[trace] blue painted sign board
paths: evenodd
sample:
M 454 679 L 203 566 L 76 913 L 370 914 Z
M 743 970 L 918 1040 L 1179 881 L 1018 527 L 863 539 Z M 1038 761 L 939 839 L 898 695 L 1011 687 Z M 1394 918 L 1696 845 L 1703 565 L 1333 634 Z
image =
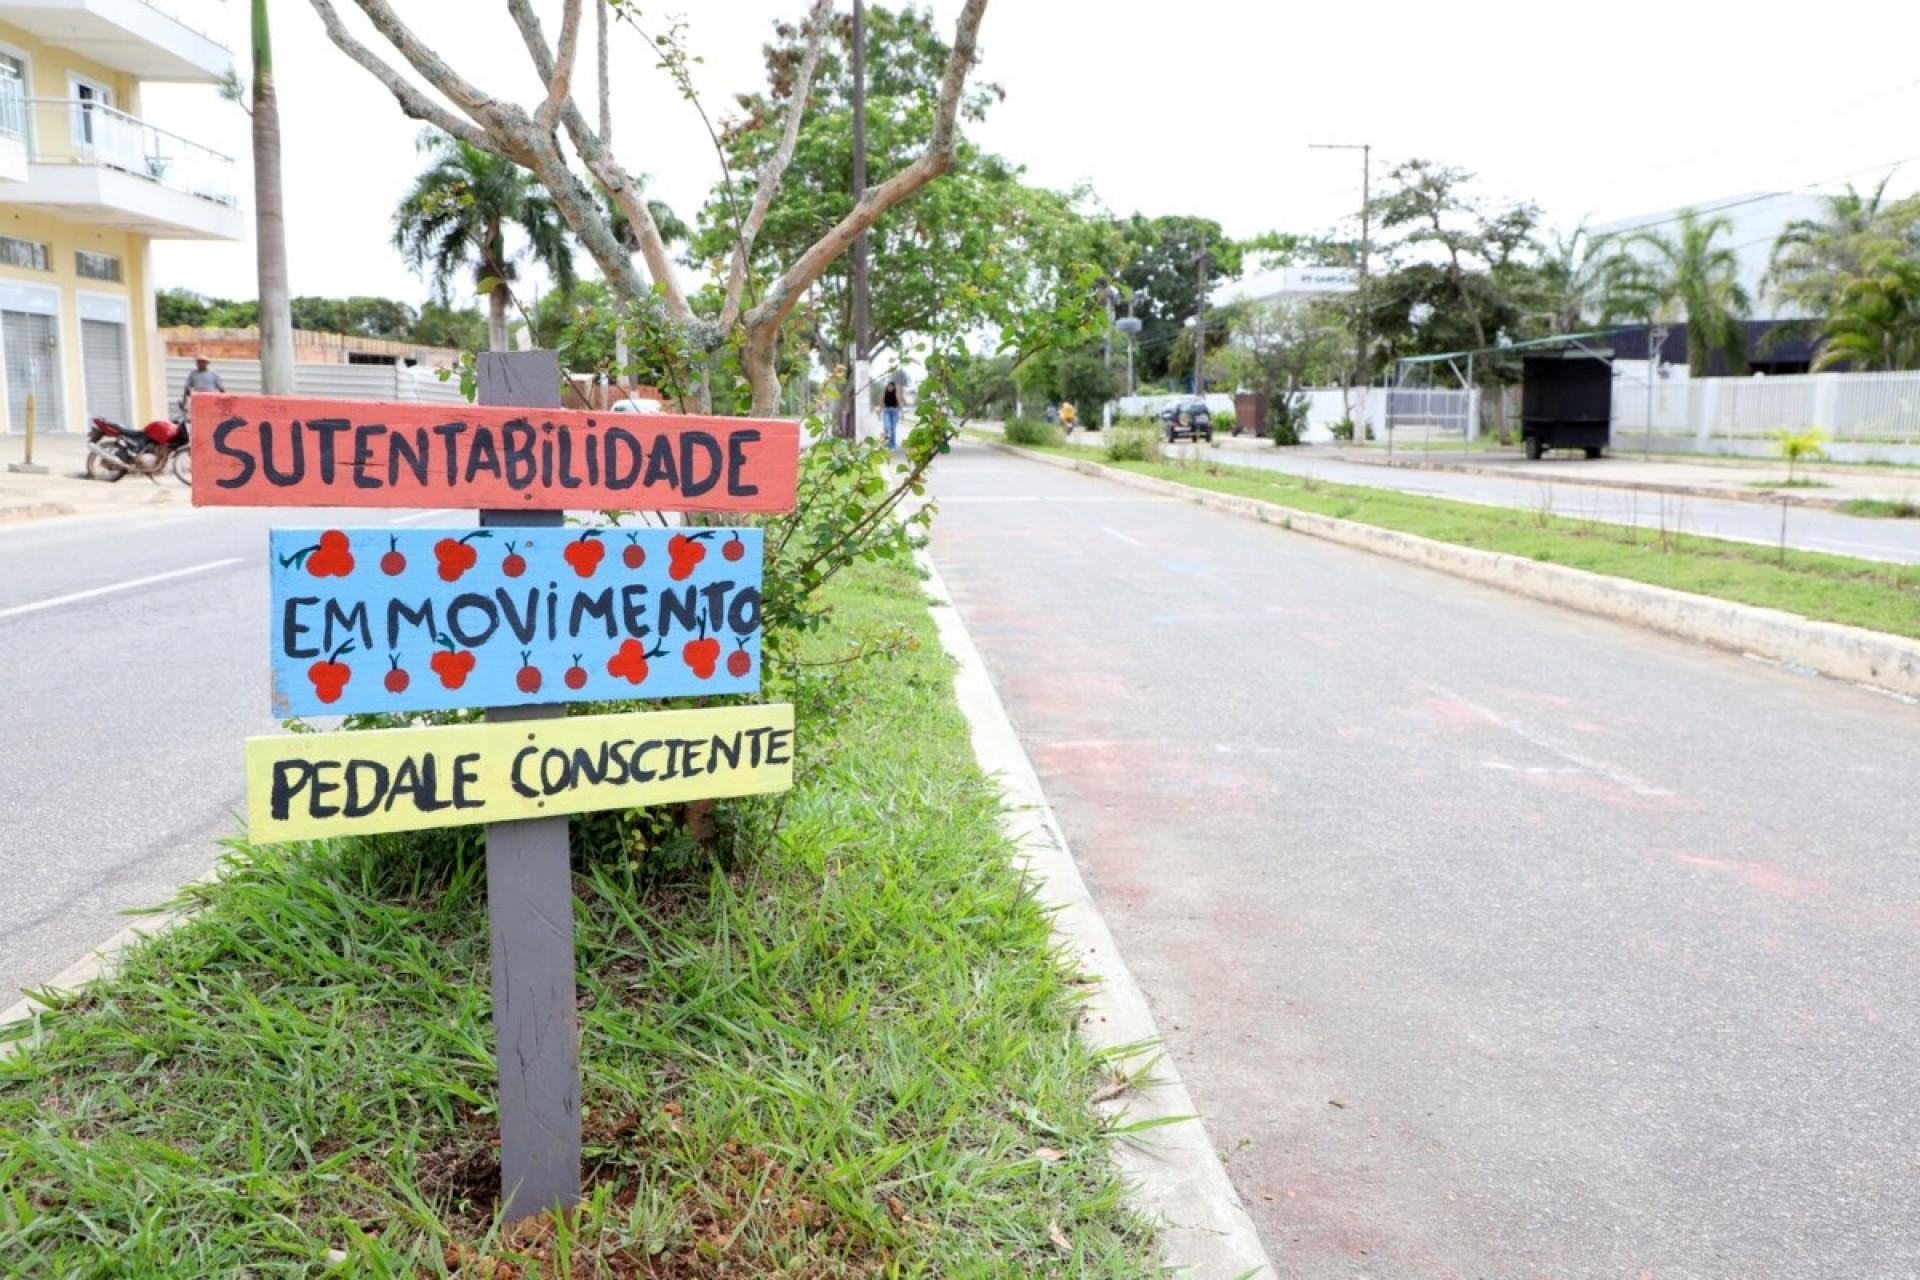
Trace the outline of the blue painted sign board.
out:
M 617 527 L 274 530 L 271 536 L 273 710 L 281 717 L 754 693 L 759 690 L 763 533 L 757 528 L 624 529 Z

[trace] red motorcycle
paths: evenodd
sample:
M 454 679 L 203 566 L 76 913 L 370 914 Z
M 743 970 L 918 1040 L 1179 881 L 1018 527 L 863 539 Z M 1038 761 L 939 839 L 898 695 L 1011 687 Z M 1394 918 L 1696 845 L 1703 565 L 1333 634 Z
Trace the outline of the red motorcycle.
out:
M 191 453 L 188 423 L 184 413 L 171 420 L 153 420 L 136 432 L 101 417 L 92 417 L 85 468 L 88 478 L 117 482 L 131 472 L 154 478 L 168 469 L 184 484 L 191 486 Z

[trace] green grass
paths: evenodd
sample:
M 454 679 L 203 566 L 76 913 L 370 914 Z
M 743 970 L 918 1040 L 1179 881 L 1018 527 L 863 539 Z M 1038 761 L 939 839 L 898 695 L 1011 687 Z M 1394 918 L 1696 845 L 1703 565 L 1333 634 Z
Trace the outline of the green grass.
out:
M 105 1276 L 1155 1276 L 1151 1232 L 1124 1204 L 1110 1149 L 1118 1130 L 1089 1103 L 1123 1068 L 1085 1048 L 1074 1032 L 1078 990 L 1054 953 L 1048 917 L 1010 866 L 994 788 L 979 775 L 915 578 L 892 569 L 837 579 L 834 633 L 814 639 L 814 676 L 800 686 L 801 766 L 793 792 L 724 809 L 733 854 L 720 865 L 668 844 L 644 817 L 576 821 L 574 844 L 588 1197 L 578 1214 L 504 1234 L 493 1216 L 498 1176 L 482 851 L 473 831 L 235 851 L 223 878 L 185 894 L 192 919 L 129 957 L 120 973 L 44 1017 L 32 1048 L 0 1062 L 0 1275 L 28 1277 Z
M 1367 488 L 1329 484 L 1311 478 L 1231 465 L 1211 455 L 1199 462 L 1111 463 L 1127 470 L 1203 489 L 1271 502 L 1284 507 L 1395 530 L 1443 542 L 1516 556 L 1920 640 L 1920 567 L 1713 539 L 1688 533 L 1686 499 L 1649 493 L 1646 511 L 1660 518 L 1660 527 L 1646 529 L 1557 515 L 1549 506 L 1528 510 L 1495 508 Z M 1066 449 L 1054 452 L 1093 459 L 1093 451 Z
M 1891 501 L 1878 499 L 1849 499 L 1839 504 L 1837 510 L 1844 514 L 1863 517 L 1905 519 L 1920 517 L 1920 505 L 1909 498 Z

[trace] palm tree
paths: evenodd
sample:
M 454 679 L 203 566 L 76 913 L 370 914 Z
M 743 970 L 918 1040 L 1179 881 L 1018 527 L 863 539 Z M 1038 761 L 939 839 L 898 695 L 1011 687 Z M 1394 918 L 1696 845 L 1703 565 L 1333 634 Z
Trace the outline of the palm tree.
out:
M 1604 324 L 1621 317 L 1637 317 L 1652 325 L 1686 322 L 1689 371 L 1695 376 L 1705 376 L 1715 353 L 1724 354 L 1735 373 L 1746 372 L 1744 321 L 1750 311 L 1750 299 L 1738 279 L 1739 261 L 1733 249 L 1713 242 L 1731 230 L 1731 221 L 1721 216 L 1703 218 L 1691 209 L 1683 210 L 1671 236 L 1647 229 L 1621 237 L 1606 264 L 1603 315 Z
M 1891 174 L 1865 195 L 1848 186 L 1844 192 L 1827 198 L 1824 218 L 1795 220 L 1785 228 L 1773 247 L 1767 281 L 1772 296 L 1815 317 L 1829 316 L 1850 281 L 1866 272 L 1869 262 L 1898 244 L 1911 247 L 1916 221 L 1920 221 L 1920 203 L 1911 198 L 1888 205 L 1883 197 Z
M 1909 253 L 1888 248 L 1845 284 L 1822 325 L 1814 368 L 1820 370 L 1843 364 L 1862 370 L 1904 370 L 1920 368 L 1920 261 Z
M 282 179 L 281 139 L 266 0 L 252 0 L 253 88 L 251 113 L 255 184 L 259 349 L 262 391 L 271 395 L 291 395 L 295 392 L 290 301 Z
M 1606 238 L 1590 235 L 1583 221 L 1569 236 L 1553 233 L 1551 243 L 1544 247 L 1534 273 L 1539 295 L 1537 299 L 1552 335 L 1579 333 L 1587 327 L 1586 312 L 1602 291 L 1610 243 Z
M 489 296 L 489 343 L 493 350 L 508 350 L 507 308 L 518 269 L 506 243 L 508 229 L 517 228 L 533 258 L 547 268 L 563 291 L 573 287 L 574 271 L 566 229 L 552 200 L 522 166 L 431 129 L 421 135 L 420 150 L 435 157 L 395 212 L 393 242 L 416 271 L 425 269 L 443 299 L 449 282 L 463 266 L 472 266 L 477 289 Z

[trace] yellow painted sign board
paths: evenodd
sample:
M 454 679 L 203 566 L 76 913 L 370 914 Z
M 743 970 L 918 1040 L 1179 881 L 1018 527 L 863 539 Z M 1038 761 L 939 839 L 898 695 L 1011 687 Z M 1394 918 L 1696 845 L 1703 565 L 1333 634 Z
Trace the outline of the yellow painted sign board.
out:
M 337 733 L 255 737 L 246 742 L 250 839 L 264 843 L 497 822 L 781 791 L 791 787 L 795 718 L 790 704 L 769 704 Z

